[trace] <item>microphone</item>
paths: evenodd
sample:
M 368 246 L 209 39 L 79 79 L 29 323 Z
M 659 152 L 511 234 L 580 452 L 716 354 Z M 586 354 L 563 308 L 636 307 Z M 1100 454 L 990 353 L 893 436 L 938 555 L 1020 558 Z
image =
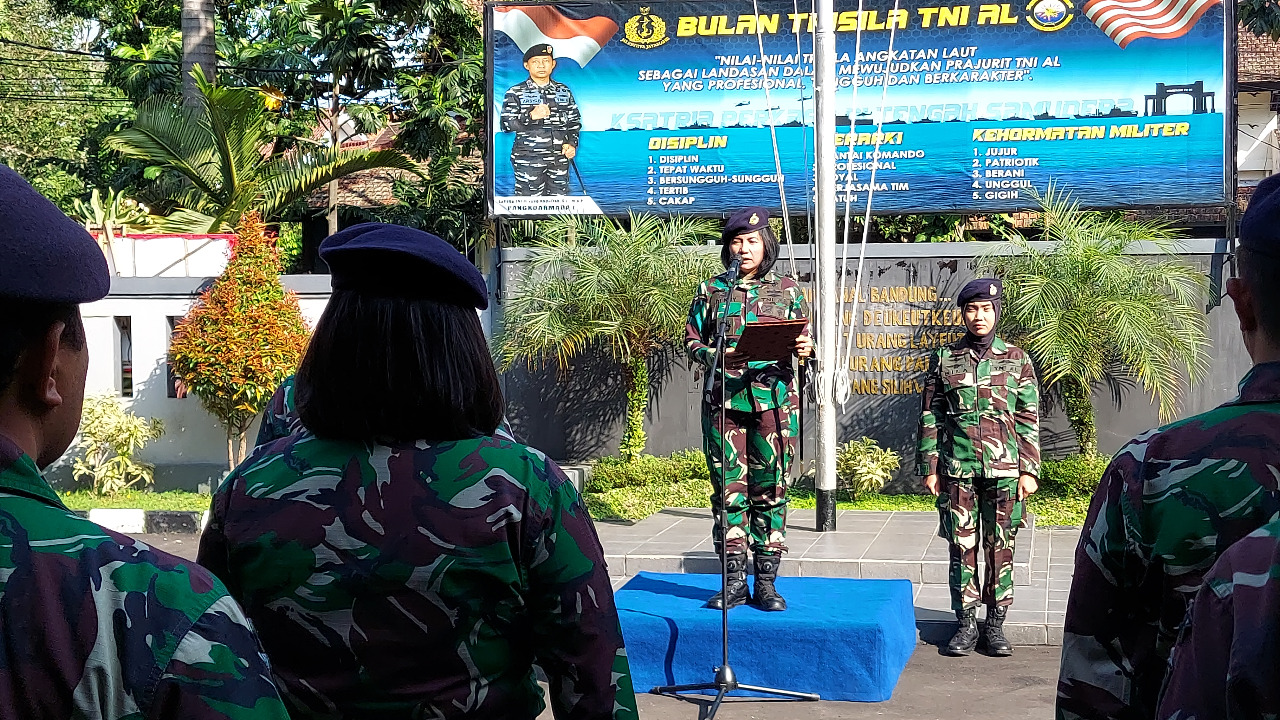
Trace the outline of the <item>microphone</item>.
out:
M 740 254 L 734 254 L 730 263 L 727 269 L 727 274 L 729 281 L 734 282 L 739 279 L 740 273 L 740 269 L 742 258 Z

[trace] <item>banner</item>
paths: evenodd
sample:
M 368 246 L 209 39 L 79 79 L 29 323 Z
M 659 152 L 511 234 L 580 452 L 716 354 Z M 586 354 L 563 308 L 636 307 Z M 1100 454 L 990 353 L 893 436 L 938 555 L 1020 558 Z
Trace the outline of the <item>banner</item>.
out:
M 1228 123 L 1232 115 L 1226 7 L 1218 0 L 1043 0 L 944 5 L 876 0 L 836 0 L 837 201 L 860 215 L 870 202 L 874 213 L 987 213 L 1028 206 L 1027 193 L 1054 182 L 1089 207 L 1222 205 L 1229 202 Z M 753 203 L 781 210 L 784 194 L 791 213 L 804 213 L 814 198 L 813 14 L 790 2 L 701 1 L 697 2 L 492 4 L 487 8 L 491 140 L 486 179 L 492 216 L 541 216 L 569 213 L 623 214 L 631 210 L 688 214 L 722 214 Z

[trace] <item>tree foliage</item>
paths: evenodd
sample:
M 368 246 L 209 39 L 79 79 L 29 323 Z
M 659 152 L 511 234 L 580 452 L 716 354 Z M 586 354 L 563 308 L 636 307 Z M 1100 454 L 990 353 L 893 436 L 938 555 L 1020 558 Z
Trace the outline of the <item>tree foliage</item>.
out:
M 529 274 L 507 304 L 503 329 L 496 341 L 497 355 L 504 370 L 522 361 L 533 367 L 553 361 L 563 368 L 575 357 L 591 349 L 602 349 L 622 365 L 628 403 L 621 453 L 630 460 L 638 457 L 645 444 L 643 422 L 649 399 L 648 360 L 653 353 L 678 341 L 683 335 L 688 310 L 698 283 L 720 269 L 718 258 L 685 246 L 702 245 L 718 234 L 718 225 L 708 219 L 632 215 L 626 227 L 603 218 L 565 217 L 539 224 Z
M 130 110 L 119 93 L 104 82 L 105 64 L 86 57 L 35 49 L 24 45 L 4 44 L 0 74 L 0 163 L 10 166 L 65 211 L 70 211 L 74 199 L 84 196 L 89 188 L 108 183 L 109 170 L 101 167 L 95 140 L 101 127 L 113 125 Z M 87 27 L 83 20 L 63 18 L 44 0 L 8 0 L 0 3 L 0 38 L 43 47 L 73 49 L 83 44 L 81 38 Z
M 237 241 L 226 269 L 201 296 L 175 328 L 169 351 L 169 360 L 177 378 L 200 399 L 205 408 L 221 422 L 227 431 L 229 460 L 232 468 L 245 457 L 247 429 L 283 380 L 294 373 L 304 351 L 308 335 L 295 295 L 284 290 L 279 278 L 280 262 L 272 242 L 264 235 L 264 226 L 256 213 L 250 212 L 240 222 Z
M 133 124 L 107 137 L 107 146 L 127 157 L 140 159 L 177 176 L 181 181 L 170 198 L 181 207 L 161 223 L 168 230 L 184 232 L 224 232 L 236 226 L 247 212 L 255 211 L 272 220 L 293 203 L 333 179 L 366 169 L 389 168 L 419 172 L 415 163 L 398 151 L 321 148 L 273 154 L 274 137 L 270 129 L 270 114 L 259 91 L 245 88 L 215 87 L 197 72 L 203 102 L 198 106 L 184 106 L 177 97 L 157 98 L 143 103 Z
M 74 460 L 73 473 L 77 479 L 88 479 L 91 492 L 100 495 L 114 495 L 139 485 L 148 486 L 154 482 L 153 465 L 135 460 L 133 456 L 149 442 L 162 436 L 165 431 L 161 420 L 140 418 L 124 408 L 119 399 L 113 396 L 98 396 L 86 399 L 81 422 L 79 449 L 82 455 Z
M 1047 249 L 1033 245 L 1017 231 L 1007 235 L 1009 241 L 978 260 L 980 271 L 994 273 L 1005 281 L 1004 322 L 1018 345 L 1029 352 L 1046 387 L 1061 394 L 1068 418 L 1084 453 L 1096 453 L 1096 430 L 1091 396 L 1094 385 L 1104 380 L 1139 382 L 1157 404 L 1162 422 L 1174 417 L 1187 382 L 1199 382 L 1207 372 L 1209 342 L 1202 308 L 1208 292 L 1207 276 L 1174 256 L 1179 235 L 1160 223 L 1131 220 L 1117 214 L 1082 211 L 1065 191 L 1050 186 L 1045 194 L 1033 196 L 1040 207 L 1042 238 L 1055 244 Z M 1161 254 L 1143 257 L 1125 253 L 1137 241 L 1152 244 Z

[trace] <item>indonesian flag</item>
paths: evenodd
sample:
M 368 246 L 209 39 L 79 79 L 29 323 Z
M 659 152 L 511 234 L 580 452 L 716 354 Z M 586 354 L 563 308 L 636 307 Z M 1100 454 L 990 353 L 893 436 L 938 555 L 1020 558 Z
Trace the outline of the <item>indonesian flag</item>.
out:
M 608 17 L 600 16 L 583 19 L 571 19 L 552 6 L 506 6 L 495 8 L 494 21 L 496 29 L 508 35 L 523 52 L 535 45 L 545 43 L 553 47 L 556 58 L 571 58 L 584 67 L 618 30 L 617 24 Z
M 1161 39 L 1171 39 L 1184 36 L 1210 7 L 1219 4 L 1222 0 L 1087 0 L 1082 12 L 1122 49 L 1135 39 L 1146 37 Z

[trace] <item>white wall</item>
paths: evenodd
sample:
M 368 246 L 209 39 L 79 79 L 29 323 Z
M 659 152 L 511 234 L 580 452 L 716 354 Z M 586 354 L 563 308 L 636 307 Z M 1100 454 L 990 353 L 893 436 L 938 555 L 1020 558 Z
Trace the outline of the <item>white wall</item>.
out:
M 224 270 L 230 255 L 230 235 L 171 235 L 141 234 L 113 238 L 112 247 L 117 275 L 124 277 L 216 277 Z
M 86 395 L 109 394 L 121 398 L 124 405 L 140 416 L 161 419 L 165 425 L 165 435 L 145 448 L 138 457 L 157 466 L 157 478 L 169 471 L 168 466 L 206 466 L 206 473 L 228 462 L 225 432 L 195 397 L 168 398 L 166 360 L 169 338 L 169 316 L 182 317 L 190 308 L 203 284 L 209 281 L 204 278 L 145 279 L 116 278 L 108 298 L 82 307 L 90 356 Z M 327 275 L 285 279 L 298 292 L 300 308 L 309 328 L 313 327 L 327 303 L 329 284 Z M 122 397 L 121 335 L 116 317 L 128 317 L 131 327 L 133 396 Z
M 1259 93 L 1240 93 L 1238 97 L 1237 165 L 1240 185 L 1251 185 L 1280 170 L 1280 150 L 1276 146 L 1280 144 L 1277 113 L 1271 109 L 1271 92 Z

